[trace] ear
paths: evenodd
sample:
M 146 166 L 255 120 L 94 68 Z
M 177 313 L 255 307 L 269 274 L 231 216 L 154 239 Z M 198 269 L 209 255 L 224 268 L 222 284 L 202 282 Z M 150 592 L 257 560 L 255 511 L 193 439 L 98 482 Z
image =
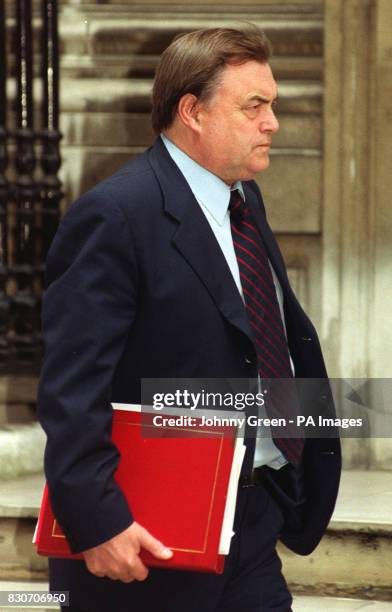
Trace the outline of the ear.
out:
M 194 131 L 200 132 L 199 114 L 201 105 L 197 97 L 192 94 L 186 94 L 182 96 L 178 104 L 177 110 L 177 114 L 180 121 L 187 127 Z

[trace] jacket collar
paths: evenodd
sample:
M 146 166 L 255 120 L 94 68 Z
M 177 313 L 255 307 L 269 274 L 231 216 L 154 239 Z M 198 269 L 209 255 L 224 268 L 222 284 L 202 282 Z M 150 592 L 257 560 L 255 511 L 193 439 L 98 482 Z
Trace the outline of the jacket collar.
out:
M 169 154 L 183 175 L 199 204 L 202 205 L 221 227 L 227 215 L 231 194 L 231 190 L 237 189 L 245 198 L 240 180 L 232 187 L 228 186 L 224 181 L 202 166 L 190 157 L 165 136 L 161 134 L 161 138 Z

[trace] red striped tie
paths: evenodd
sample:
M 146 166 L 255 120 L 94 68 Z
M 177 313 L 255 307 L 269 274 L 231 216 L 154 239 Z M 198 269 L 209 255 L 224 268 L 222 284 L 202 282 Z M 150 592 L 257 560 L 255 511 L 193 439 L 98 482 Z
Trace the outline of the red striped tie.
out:
M 239 192 L 235 189 L 232 193 L 229 206 L 230 213 L 232 237 L 238 263 L 242 288 L 244 293 L 245 305 L 257 355 L 258 367 L 258 372 L 261 379 L 282 378 L 288 379 L 293 377 L 290 361 L 290 357 L 273 279 L 266 251 L 260 234 L 256 226 L 251 212 L 244 202 Z M 303 438 L 283 438 L 275 437 L 273 431 L 274 441 L 287 460 L 296 466 L 300 461 L 304 443 Z M 266 406 L 268 412 L 268 400 Z

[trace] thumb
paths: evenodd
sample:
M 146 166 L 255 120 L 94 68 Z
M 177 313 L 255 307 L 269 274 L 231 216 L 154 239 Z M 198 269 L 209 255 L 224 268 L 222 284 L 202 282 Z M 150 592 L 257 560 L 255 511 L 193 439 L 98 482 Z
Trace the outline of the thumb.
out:
M 139 542 L 142 547 L 153 555 L 154 557 L 162 559 L 169 559 L 173 556 L 173 552 L 169 548 L 165 547 L 162 543 L 151 535 L 147 530 L 143 529 Z

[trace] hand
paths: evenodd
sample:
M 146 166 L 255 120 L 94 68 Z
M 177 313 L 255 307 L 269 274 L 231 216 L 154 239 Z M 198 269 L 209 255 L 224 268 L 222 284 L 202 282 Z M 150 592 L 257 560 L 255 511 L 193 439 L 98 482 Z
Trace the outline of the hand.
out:
M 135 580 L 142 581 L 146 579 L 148 575 L 148 570 L 139 557 L 140 549 L 144 548 L 154 556 L 160 559 L 171 559 L 173 552 L 152 536 L 149 532 L 136 522 L 133 522 L 131 526 L 111 539 L 97 546 L 82 552 L 84 557 L 88 570 L 96 576 L 102 577 L 106 576 L 114 580 L 121 580 L 122 582 L 129 583 Z

